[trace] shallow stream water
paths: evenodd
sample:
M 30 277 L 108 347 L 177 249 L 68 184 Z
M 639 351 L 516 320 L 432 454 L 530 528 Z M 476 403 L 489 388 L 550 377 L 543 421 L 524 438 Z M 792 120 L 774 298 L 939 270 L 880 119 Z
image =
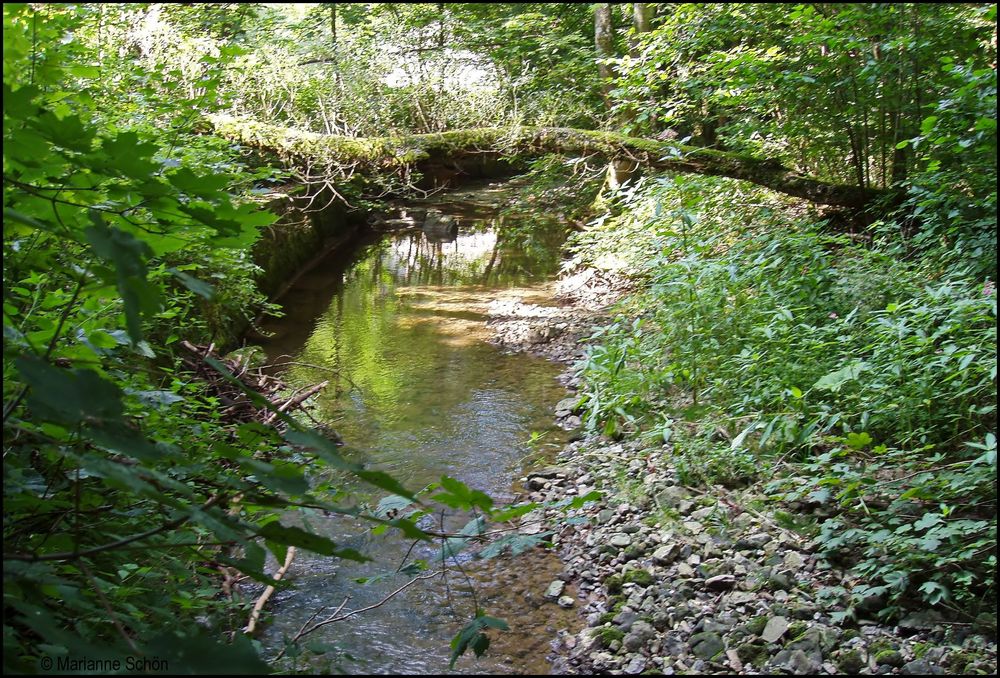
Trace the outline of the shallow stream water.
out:
M 499 207 L 509 199 L 509 188 L 491 184 L 396 206 L 348 252 L 333 253 L 301 277 L 281 300 L 286 316 L 265 326 L 271 337 L 261 344 L 272 363 L 287 363 L 283 377 L 297 387 L 328 380 L 330 384 L 314 401 L 313 415 L 342 436 L 344 456 L 390 473 L 414 491 L 449 475 L 503 503 L 517 499 L 516 480 L 527 460 L 559 447 L 567 435 L 553 424 L 553 406 L 567 394 L 555 379 L 561 367 L 527 355 L 508 355 L 486 342 L 486 308 L 493 299 L 510 297 L 543 302 L 542 284 L 556 274 L 564 226 L 541 215 L 529 222 L 510 223 Z M 484 658 L 461 657 L 454 670 L 461 673 L 547 673 L 545 657 L 557 629 L 575 627 L 575 613 L 541 600 L 541 594 L 560 569 L 558 558 L 537 548 L 524 556 L 483 561 L 464 554 L 445 576 L 418 582 L 380 607 L 313 632 L 306 641 L 313 649 L 328 649 L 322 656 L 310 652 L 301 659 L 309 671 L 404 674 L 448 672 L 451 639 L 469 619 L 478 603 L 489 615 L 508 619 L 510 632 L 491 632 L 493 645 Z M 322 620 L 346 600 L 344 611 L 373 605 L 410 579 L 394 572 L 402 563 L 436 558 L 440 545 L 411 543 L 395 532 L 374 536 L 355 521 L 316 514 L 307 518 L 313 528 L 370 556 L 374 562 L 361 564 L 300 553 L 289 573 L 295 587 L 278 592 L 271 606 L 274 617 L 260 638 L 272 654 L 313 615 Z M 383 493 L 352 485 L 353 501 L 376 503 Z M 444 517 L 445 529 L 460 528 L 467 518 Z M 362 584 L 357 579 L 389 576 Z

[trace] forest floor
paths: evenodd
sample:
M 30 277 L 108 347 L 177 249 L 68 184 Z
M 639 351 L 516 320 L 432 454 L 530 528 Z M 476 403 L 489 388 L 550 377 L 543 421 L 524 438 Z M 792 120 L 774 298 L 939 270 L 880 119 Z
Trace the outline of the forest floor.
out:
M 856 618 L 836 622 L 840 599 L 829 592 L 851 586 L 856 579 L 846 569 L 823 559 L 809 536 L 788 528 L 787 516 L 820 509 L 779 504 L 756 486 L 735 490 L 720 486 L 684 487 L 671 463 L 671 446 L 624 438 L 618 441 L 582 432 L 558 454 L 552 467 L 527 471 L 523 481 L 532 501 L 552 504 L 599 489 L 604 497 L 571 514 L 581 520 L 568 522 L 561 510 L 547 510 L 545 518 L 565 568 L 543 593 L 550 605 L 575 606 L 587 625 L 578 635 L 562 630 L 553 641 L 552 673 L 837 674 L 996 674 L 996 630 L 947 619 L 934 610 L 918 608 L 891 625 L 877 621 L 885 602 L 874 596 L 856 609 Z M 566 364 L 562 382 L 574 393 L 580 385 L 572 365 L 584 355 L 586 341 L 627 287 L 624 280 L 612 280 L 592 270 L 583 270 L 552 285 L 552 305 L 525 304 L 505 297 L 490 306 L 492 341 L 507 350 L 527 352 Z M 554 415 L 565 429 L 580 428 L 575 395 L 560 402 Z

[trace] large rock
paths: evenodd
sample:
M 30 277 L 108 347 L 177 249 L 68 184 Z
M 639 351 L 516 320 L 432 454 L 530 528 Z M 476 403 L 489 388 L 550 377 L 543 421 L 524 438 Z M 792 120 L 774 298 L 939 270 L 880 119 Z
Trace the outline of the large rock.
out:
M 581 398 L 578 397 L 568 397 L 558 402 L 555 409 L 556 418 L 562 418 L 576 413 L 577 404 Z
M 660 547 L 655 550 L 652 555 L 654 562 L 663 565 L 668 565 L 674 562 L 679 557 L 681 550 L 680 544 L 672 543 Z
M 736 585 L 736 576 L 729 574 L 720 574 L 706 579 L 705 584 L 706 589 L 717 592 L 730 590 Z
M 694 635 L 690 638 L 689 645 L 691 652 L 695 655 L 706 660 L 710 660 L 724 652 L 725 648 L 725 644 L 722 638 L 718 633 L 710 632 L 703 632 Z
M 682 487 L 670 486 L 665 488 L 655 496 L 655 504 L 662 509 L 677 509 L 680 505 L 682 501 L 689 499 L 690 493 Z
M 772 660 L 771 664 L 776 667 L 781 668 L 795 674 L 816 675 L 820 670 L 822 663 L 801 650 L 796 649 L 792 650 L 785 649 L 776 654 Z
M 902 665 L 901 673 L 905 675 L 942 675 L 947 672 L 940 667 L 932 664 L 924 659 L 918 659 Z
M 422 225 L 422 228 L 428 241 L 433 242 L 453 242 L 457 238 L 458 228 L 458 223 L 452 215 L 444 214 L 438 210 L 428 210 L 425 220 Z
M 553 580 L 548 586 L 544 594 L 544 598 L 550 600 L 557 600 L 562 594 L 565 586 L 565 582 L 558 580 Z
M 643 672 L 646 666 L 646 659 L 641 656 L 634 656 L 623 670 L 624 673 L 630 675 L 637 675 Z
M 624 638 L 623 645 L 626 649 L 633 652 L 639 650 L 656 637 L 656 631 L 649 623 L 640 620 L 635 622 L 632 626 L 628 634 Z
M 628 535 L 623 533 L 619 533 L 612 536 L 610 540 L 609 539 L 609 544 L 615 547 L 620 548 L 624 548 L 628 546 L 632 543 L 632 538 Z
M 768 620 L 760 636 L 766 643 L 775 643 L 783 636 L 788 629 L 789 623 L 785 617 L 779 616 L 775 616 Z

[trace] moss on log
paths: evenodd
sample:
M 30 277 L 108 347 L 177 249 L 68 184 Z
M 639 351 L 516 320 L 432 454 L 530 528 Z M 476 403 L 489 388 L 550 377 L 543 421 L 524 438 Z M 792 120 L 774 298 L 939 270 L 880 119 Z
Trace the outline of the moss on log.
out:
M 631 160 L 648 169 L 728 177 L 747 181 L 819 204 L 858 209 L 887 194 L 883 191 L 822 181 L 793 171 L 772 160 L 669 142 L 631 137 L 619 133 L 563 128 L 474 128 L 437 133 L 373 138 L 350 138 L 312 133 L 238 118 L 216 116 L 210 119 L 217 134 L 245 145 L 274 152 L 287 161 L 311 166 L 352 167 L 357 172 L 399 171 L 431 161 L 449 161 L 487 154 L 517 158 L 535 157 L 546 153 Z

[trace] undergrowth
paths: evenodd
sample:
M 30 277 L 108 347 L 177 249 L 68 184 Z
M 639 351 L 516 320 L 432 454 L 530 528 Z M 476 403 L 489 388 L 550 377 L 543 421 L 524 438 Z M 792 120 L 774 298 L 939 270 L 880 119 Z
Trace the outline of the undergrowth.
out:
M 913 598 L 967 613 L 995 599 L 996 529 L 996 297 L 992 279 L 982 277 L 981 263 L 956 255 L 906 260 L 896 248 L 832 233 L 820 215 L 806 213 L 774 195 L 724 180 L 676 178 L 647 180 L 620 196 L 617 215 L 600 220 L 575 239 L 577 259 L 596 266 L 616 266 L 643 281 L 642 291 L 624 301 L 615 320 L 595 333 L 583 364 L 585 426 L 613 437 L 646 436 L 663 440 L 684 483 L 737 486 L 759 480 L 774 497 L 837 509 L 820 525 L 816 539 L 826 557 L 850 563 L 860 583 L 846 592 L 849 616 L 856 601 L 877 594 L 889 601 L 882 614 L 890 617 Z

